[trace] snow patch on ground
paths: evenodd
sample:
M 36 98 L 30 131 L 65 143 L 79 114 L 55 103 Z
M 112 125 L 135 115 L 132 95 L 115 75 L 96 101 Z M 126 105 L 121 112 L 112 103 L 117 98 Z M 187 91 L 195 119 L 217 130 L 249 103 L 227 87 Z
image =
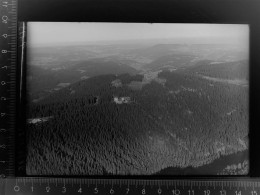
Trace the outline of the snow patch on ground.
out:
M 226 149 L 225 144 L 217 141 L 214 143 L 216 153 L 225 154 Z
M 176 71 L 178 69 L 176 68 L 169 68 L 170 72 Z
M 240 138 L 238 138 L 238 142 L 241 144 L 244 149 L 247 149 L 248 148 L 246 142 L 247 141 L 245 141 Z
M 227 113 L 227 115 L 233 115 L 231 114 L 237 110 L 235 109 L 233 109 L 233 110 Z
M 187 87 L 187 88 L 183 86 L 180 87 L 185 91 L 194 92 L 198 91 L 195 89 L 191 88 Z
M 216 61 L 215 62 L 211 62 L 210 65 L 219 64 L 225 63 L 226 62 Z
M 62 87 L 60 88 L 66 87 L 70 85 L 70 83 L 60 83 L 56 86 L 58 87 Z
M 160 84 L 164 86 L 166 82 L 166 79 L 158 78 L 156 78 L 153 80 Z
M 57 86 L 52 90 L 57 91 L 61 89 L 70 85 L 70 83 L 61 83 L 57 84 Z
M 194 113 L 190 110 L 187 110 L 188 115 L 189 114 L 193 114 Z
M 211 81 L 225 83 L 230 84 L 237 85 L 245 87 L 248 87 L 249 84 L 247 80 L 243 79 L 224 79 L 212 77 L 201 75 L 199 73 L 199 76 L 202 76 L 200 77 Z
M 88 79 L 90 77 L 86 76 L 82 76 L 81 79 L 82 80 Z
M 81 74 L 85 72 L 86 72 L 86 70 L 78 69 L 77 71 L 81 72 L 79 73 Z
M 62 67 L 54 68 L 50 69 L 53 71 L 57 71 L 66 69 L 64 66 Z
M 53 118 L 53 116 L 49 116 L 49 117 L 36 118 L 28 119 L 27 122 L 29 124 L 36 124 L 48 121 L 49 119 Z
M 118 87 L 122 87 L 122 83 L 120 79 L 117 79 L 111 82 L 111 84 L 112 86 L 117 88 Z

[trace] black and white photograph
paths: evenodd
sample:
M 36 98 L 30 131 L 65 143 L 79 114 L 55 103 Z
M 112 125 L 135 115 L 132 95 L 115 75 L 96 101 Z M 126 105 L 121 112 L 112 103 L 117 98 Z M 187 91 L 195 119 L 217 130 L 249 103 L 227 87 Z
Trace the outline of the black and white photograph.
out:
M 30 176 L 49 175 L 59 176 L 118 175 L 139 176 L 156 175 L 247 175 L 249 171 L 249 33 L 249 25 L 237 24 L 161 23 L 117 23 L 87 22 L 27 22 L 26 65 L 26 174 Z

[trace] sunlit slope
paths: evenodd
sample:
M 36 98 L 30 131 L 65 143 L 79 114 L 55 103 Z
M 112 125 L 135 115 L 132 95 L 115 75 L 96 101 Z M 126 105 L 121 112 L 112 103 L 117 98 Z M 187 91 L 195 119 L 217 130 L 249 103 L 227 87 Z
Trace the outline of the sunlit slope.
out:
M 27 173 L 37 175 L 44 174 L 53 175 L 124 174 L 153 174 L 167 167 L 184 167 L 191 166 L 195 167 L 210 163 L 221 155 L 226 155 L 247 149 L 248 145 L 247 137 L 248 133 L 248 88 L 226 83 L 215 82 L 183 72 L 176 72 L 164 71 L 157 74 L 157 78 L 143 82 L 141 76 L 119 75 L 108 75 L 98 76 L 75 83 L 56 92 L 31 106 L 28 111 L 28 119 L 50 117 L 47 121 L 28 124 L 27 138 L 28 140 Z M 138 83 L 141 87 L 132 87 L 133 83 Z

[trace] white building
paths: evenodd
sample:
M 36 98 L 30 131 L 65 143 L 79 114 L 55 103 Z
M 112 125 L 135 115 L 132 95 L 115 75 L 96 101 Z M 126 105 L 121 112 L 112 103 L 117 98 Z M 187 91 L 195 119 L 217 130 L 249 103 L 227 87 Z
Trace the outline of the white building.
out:
M 117 104 L 129 103 L 131 99 L 129 98 L 131 97 L 114 97 L 114 102 Z

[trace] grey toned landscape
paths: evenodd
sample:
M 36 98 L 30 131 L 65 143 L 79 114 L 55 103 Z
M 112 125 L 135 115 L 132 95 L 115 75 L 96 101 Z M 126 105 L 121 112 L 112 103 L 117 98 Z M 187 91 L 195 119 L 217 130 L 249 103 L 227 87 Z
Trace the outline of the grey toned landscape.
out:
M 27 70 L 27 154 L 26 171 L 28 175 L 247 175 L 249 170 L 248 144 L 249 122 L 249 74 L 248 27 L 244 25 L 161 24 L 85 23 L 28 23 Z

